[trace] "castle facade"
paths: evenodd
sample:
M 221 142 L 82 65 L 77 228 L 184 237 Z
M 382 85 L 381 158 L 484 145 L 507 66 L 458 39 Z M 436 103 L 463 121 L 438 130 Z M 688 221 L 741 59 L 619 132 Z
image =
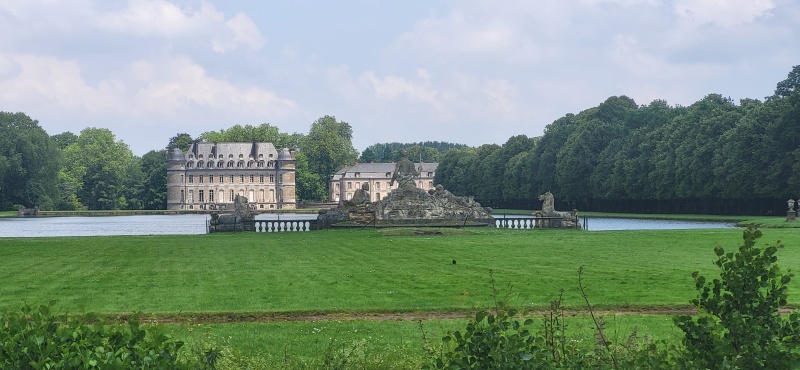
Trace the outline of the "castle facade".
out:
M 395 169 L 396 163 L 356 163 L 355 165 L 345 167 L 335 173 L 329 180 L 329 201 L 340 202 L 352 199 L 354 192 L 365 183 L 369 185 L 370 202 L 375 202 L 390 194 L 398 186 L 397 182 L 390 184 Z M 413 164 L 420 175 L 414 179 L 416 187 L 426 191 L 434 188 L 434 177 L 438 163 L 422 163 Z
M 295 161 L 293 152 L 286 148 L 277 150 L 272 143 L 247 142 L 217 143 L 208 143 L 194 142 L 186 153 L 177 148 L 170 149 L 168 153 L 167 180 L 167 210 L 233 210 L 235 196 L 240 195 L 247 198 L 251 208 L 257 211 L 275 209 L 296 209 Z

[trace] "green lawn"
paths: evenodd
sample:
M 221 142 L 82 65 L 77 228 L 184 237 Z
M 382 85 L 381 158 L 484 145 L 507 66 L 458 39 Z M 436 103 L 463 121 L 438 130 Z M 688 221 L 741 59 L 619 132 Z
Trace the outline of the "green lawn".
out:
M 593 302 L 601 306 L 648 306 L 685 305 L 693 295 L 691 272 L 713 273 L 713 246 L 737 246 L 740 242 L 741 229 L 587 232 L 568 230 L 501 230 L 475 227 L 469 235 L 383 236 L 383 231 L 365 229 L 273 234 L 250 233 L 179 236 L 104 237 L 0 239 L 0 273 L 2 306 L 55 299 L 70 311 L 117 312 L 143 311 L 156 313 L 277 311 L 282 312 L 369 312 L 466 310 L 491 306 L 488 270 L 492 269 L 499 288 L 512 285 L 512 305 L 544 307 L 564 288 L 566 305 L 579 306 L 576 282 L 578 267 L 585 266 L 585 279 Z M 800 265 L 800 229 L 767 229 L 763 241 L 780 239 L 789 246 L 778 254 L 787 267 Z M 791 303 L 799 302 L 800 296 L 795 288 Z
M 338 320 L 211 324 L 202 321 L 204 315 L 243 317 L 253 314 L 294 317 L 311 313 L 339 313 L 358 316 L 385 313 L 467 313 L 494 306 L 489 271 L 493 270 L 500 298 L 515 306 L 542 311 L 564 289 L 564 304 L 575 309 L 584 309 L 577 287 L 577 268 L 585 266 L 584 280 L 590 300 L 597 308 L 631 310 L 653 307 L 686 307 L 695 294 L 691 273 L 698 270 L 708 276 L 716 273 L 713 248 L 719 244 L 731 250 L 741 243 L 742 229 L 613 231 L 586 232 L 571 230 L 501 230 L 489 228 L 471 228 L 439 235 L 413 236 L 383 236 L 394 230 L 354 229 L 282 234 L 249 233 L 172 236 L 42 238 L 0 238 L 0 308 L 17 308 L 23 303 L 40 304 L 56 298 L 59 311 L 114 313 L 141 311 L 147 316 L 166 317 L 195 322 L 171 324 L 168 329 L 193 343 L 206 341 L 259 361 L 316 361 L 333 349 L 391 357 L 386 363 L 417 364 L 423 356 L 419 323 L 409 320 Z M 620 324 L 608 327 L 619 336 L 627 336 L 633 328 L 657 338 L 675 338 L 676 332 L 669 316 L 637 315 L 606 315 Z M 787 246 L 778 252 L 782 266 L 796 270 L 800 264 L 800 229 L 765 229 L 759 244 L 779 240 Z M 436 343 L 446 330 L 463 329 L 464 321 L 432 319 L 422 322 Z M 580 315 L 570 329 L 579 337 L 591 338 L 591 323 Z M 800 304 L 800 291 L 795 283 L 789 291 L 790 304 Z
M 398 368 L 415 368 L 421 364 L 425 356 L 423 334 L 432 348 L 441 345 L 440 338 L 449 331 L 464 330 L 467 320 L 448 320 L 432 319 L 421 322 L 410 320 L 371 321 L 367 320 L 301 321 L 259 323 L 201 324 L 169 325 L 173 335 L 185 339 L 188 347 L 206 348 L 211 345 L 229 351 L 228 357 L 245 358 L 277 368 L 286 363 L 320 364 L 330 352 L 343 353 L 354 352 L 371 363 L 382 361 L 387 364 L 403 364 Z M 668 315 L 602 315 L 606 328 L 605 333 L 613 343 L 625 343 L 631 333 L 636 332 L 641 336 L 647 335 L 654 340 L 677 340 L 681 334 Z M 588 315 L 567 318 L 567 331 L 571 341 L 581 341 L 587 349 L 592 347 L 595 334 L 594 326 Z M 542 320 L 537 319 L 531 328 L 538 331 L 542 328 Z

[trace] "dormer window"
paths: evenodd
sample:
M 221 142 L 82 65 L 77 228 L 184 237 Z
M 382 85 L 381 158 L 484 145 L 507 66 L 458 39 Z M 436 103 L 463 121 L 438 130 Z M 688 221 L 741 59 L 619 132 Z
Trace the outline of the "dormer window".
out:
M 392 173 L 390 172 L 386 172 L 385 175 L 385 177 L 391 177 Z

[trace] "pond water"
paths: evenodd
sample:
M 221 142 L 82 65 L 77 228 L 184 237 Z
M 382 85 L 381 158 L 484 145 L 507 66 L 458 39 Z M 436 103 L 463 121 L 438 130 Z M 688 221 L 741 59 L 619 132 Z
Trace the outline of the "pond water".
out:
M 211 218 L 207 215 L 134 215 L 132 216 L 44 217 L 30 218 L 0 218 L 0 237 L 36 237 L 81 236 L 137 235 L 196 234 L 206 234 L 206 224 Z M 671 229 L 726 228 L 735 227 L 734 223 L 637 219 L 609 218 L 590 218 L 587 223 L 589 231 L 616 230 Z M 317 214 L 260 214 L 256 218 L 262 220 L 279 220 L 294 221 L 315 219 Z M 516 218 L 510 215 L 506 218 Z
M 643 219 L 611 218 L 588 218 L 586 228 L 587 230 L 592 231 L 625 230 L 648 230 L 671 229 L 701 229 L 724 228 L 731 228 L 736 227 L 735 223 L 731 222 L 697 221 L 669 220 Z M 584 219 L 581 219 L 582 224 Z

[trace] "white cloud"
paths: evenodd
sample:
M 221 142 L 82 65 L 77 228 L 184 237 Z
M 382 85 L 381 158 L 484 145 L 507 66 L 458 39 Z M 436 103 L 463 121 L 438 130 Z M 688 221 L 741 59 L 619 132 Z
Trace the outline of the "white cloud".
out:
M 86 83 L 81 76 L 80 66 L 76 62 L 60 60 L 55 58 L 26 55 L 6 55 L 0 57 L 18 66 L 19 70 L 14 76 L 0 80 L 0 103 L 6 106 L 20 106 L 25 107 L 46 104 L 52 109 L 60 109 L 80 111 L 85 111 L 93 113 L 113 111 L 119 113 L 123 111 L 125 90 L 124 86 L 120 81 L 112 80 L 107 80 L 93 86 Z
M 263 88 L 237 86 L 227 81 L 209 76 L 203 68 L 184 57 L 156 61 L 135 61 L 126 68 L 128 79 L 104 79 L 94 84 L 88 83 L 83 77 L 80 65 L 73 61 L 64 61 L 53 58 L 24 55 L 18 56 L 0 55 L 0 71 L 13 69 L 17 65 L 20 70 L 11 77 L 0 80 L 0 103 L 7 107 L 25 107 L 47 104 L 49 110 L 85 111 L 90 114 L 116 114 L 134 116 L 156 114 L 173 117 L 195 110 L 209 109 L 226 112 L 233 117 L 244 113 L 266 117 L 280 117 L 293 113 L 297 108 L 297 103 Z
M 772 0 L 676 0 L 675 5 L 675 10 L 677 14 L 694 22 L 700 24 L 713 24 L 725 27 L 732 27 L 752 22 L 759 18 L 769 16 L 771 11 L 775 6 Z
M 134 75 L 143 79 L 144 87 L 137 91 L 134 98 L 135 106 L 145 111 L 173 116 L 200 107 L 229 112 L 234 116 L 243 111 L 269 117 L 278 117 L 287 115 L 297 109 L 297 104 L 292 100 L 280 97 L 273 92 L 257 87 L 239 87 L 227 81 L 209 76 L 201 66 L 192 62 L 187 58 L 183 57 L 157 62 L 137 62 L 130 67 Z

